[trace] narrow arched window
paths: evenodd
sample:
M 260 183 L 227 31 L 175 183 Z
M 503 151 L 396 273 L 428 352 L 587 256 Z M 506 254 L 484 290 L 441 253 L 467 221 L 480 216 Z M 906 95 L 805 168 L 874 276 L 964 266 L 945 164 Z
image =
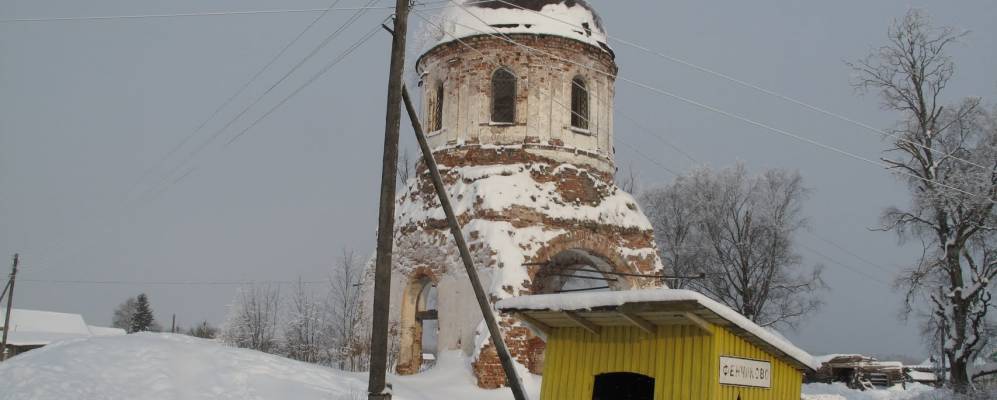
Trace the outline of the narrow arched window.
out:
M 430 104 L 429 131 L 433 133 L 442 129 L 444 97 L 444 87 L 442 82 L 438 82 L 436 86 L 434 96 Z
M 515 122 L 515 114 L 517 83 L 517 78 L 511 71 L 506 68 L 500 68 L 493 73 L 492 78 L 492 107 L 491 118 L 492 122 L 505 123 L 511 123 Z
M 589 129 L 589 96 L 587 86 L 583 77 L 579 76 L 572 79 L 571 100 L 571 126 L 580 129 Z

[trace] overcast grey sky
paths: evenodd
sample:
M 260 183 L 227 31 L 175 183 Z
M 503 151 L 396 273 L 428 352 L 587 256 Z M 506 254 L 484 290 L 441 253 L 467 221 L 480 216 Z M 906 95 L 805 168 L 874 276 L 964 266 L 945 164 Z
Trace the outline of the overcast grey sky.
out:
M 221 323 L 236 286 L 57 284 L 49 280 L 192 281 L 324 279 L 343 246 L 367 255 L 373 249 L 389 38 L 383 32 L 228 147 L 222 145 L 390 13 L 374 9 L 192 159 L 189 176 L 157 193 L 160 176 L 237 114 L 353 13 L 333 11 L 264 75 L 156 174 L 134 183 L 241 86 L 318 14 L 300 13 L 96 21 L 0 22 L 0 255 L 22 254 L 24 267 L 17 288 L 16 307 L 82 313 L 90 324 L 109 324 L 112 309 L 128 296 L 148 292 L 160 322 L 174 312 L 185 327 L 203 319 Z M 842 61 L 856 59 L 884 41 L 887 24 L 913 6 L 925 9 L 939 23 L 973 31 L 961 45 L 952 48 L 958 71 L 947 100 L 971 95 L 997 100 L 997 3 L 992 0 L 850 1 L 593 1 L 609 33 L 879 127 L 889 127 L 899 116 L 880 110 L 877 97 L 856 95 L 849 85 L 849 71 Z M 616 107 L 705 164 L 721 168 L 743 160 L 753 172 L 766 168 L 798 169 L 814 192 L 806 207 L 816 234 L 847 248 L 847 252 L 806 233 L 798 238 L 803 245 L 874 278 L 868 278 L 802 248 L 808 262 L 826 264 L 827 306 L 788 336 L 811 353 L 849 352 L 925 354 L 915 324 L 898 322 L 901 296 L 890 289 L 891 273 L 920 255 L 915 246 L 899 247 L 893 234 L 870 231 L 882 207 L 905 202 L 905 188 L 882 169 L 619 82 Z M 615 48 L 622 75 L 874 159 L 885 144 L 869 132 L 617 43 Z M 0 20 L 15 18 L 110 15 L 327 7 L 327 0 L 263 1 L 0 0 Z M 634 167 L 644 188 L 674 179 L 654 162 L 682 171 L 695 165 L 618 114 L 616 120 L 618 167 Z M 404 130 L 404 144 L 414 156 L 410 130 Z M 363 5 L 363 0 L 342 0 L 340 7 Z M 127 201 L 150 189 L 158 195 Z M 628 146 L 640 148 L 647 158 L 632 152 Z

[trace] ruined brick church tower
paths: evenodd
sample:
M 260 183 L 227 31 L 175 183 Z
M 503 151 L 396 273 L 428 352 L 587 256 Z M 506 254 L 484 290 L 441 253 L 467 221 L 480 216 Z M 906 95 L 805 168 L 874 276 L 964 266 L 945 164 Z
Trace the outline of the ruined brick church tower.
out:
M 424 126 L 490 301 L 521 295 L 586 290 L 617 290 L 662 285 L 656 280 L 608 273 L 650 274 L 661 271 L 651 226 L 632 197 L 614 185 L 613 107 L 614 78 L 618 69 L 599 15 L 583 0 L 527 0 L 487 1 L 475 0 L 447 9 L 428 27 L 436 36 L 433 47 L 419 57 L 415 67 L 421 78 Z M 493 388 L 503 385 L 504 376 L 426 170 L 421 163 L 398 199 L 391 305 L 398 374 L 417 374 L 439 355 L 462 354 L 470 359 L 480 387 Z M 544 342 L 514 318 L 498 316 L 512 355 L 529 371 L 542 374 Z

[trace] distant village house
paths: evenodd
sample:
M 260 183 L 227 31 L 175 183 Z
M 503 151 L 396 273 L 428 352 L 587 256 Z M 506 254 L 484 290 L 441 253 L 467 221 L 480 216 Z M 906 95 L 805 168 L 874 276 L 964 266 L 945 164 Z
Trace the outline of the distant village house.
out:
M 8 358 L 30 350 L 42 347 L 57 341 L 90 337 L 124 335 L 126 332 L 122 329 L 87 325 L 81 315 L 77 314 L 19 309 L 12 309 L 10 329 L 7 335 L 7 346 L 4 350 Z M 7 329 L 7 322 L 4 315 L 0 313 L 1 329 Z

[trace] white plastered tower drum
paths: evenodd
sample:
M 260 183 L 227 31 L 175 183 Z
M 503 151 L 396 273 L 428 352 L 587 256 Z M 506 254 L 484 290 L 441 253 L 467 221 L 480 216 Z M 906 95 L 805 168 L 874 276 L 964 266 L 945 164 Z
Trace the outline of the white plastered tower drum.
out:
M 528 294 L 592 288 L 595 283 L 613 291 L 662 285 L 660 281 L 604 273 L 653 274 L 662 270 L 650 225 L 633 198 L 614 185 L 613 110 L 614 82 L 617 66 L 600 18 L 584 0 L 511 0 L 507 1 L 472 1 L 462 7 L 450 6 L 427 28 L 439 36 L 435 45 L 418 59 L 416 68 L 421 77 L 423 124 L 490 302 Z M 421 162 L 397 202 L 391 308 L 398 347 L 396 373 L 414 374 L 425 368 L 423 339 L 427 329 L 436 329 L 435 348 L 440 352 L 459 352 L 470 359 L 480 387 L 493 388 L 503 385 L 504 376 L 427 172 Z M 542 373 L 544 343 L 517 320 L 499 316 L 506 343 L 516 360 L 533 373 Z M 573 279 L 565 275 L 582 275 L 606 279 Z

